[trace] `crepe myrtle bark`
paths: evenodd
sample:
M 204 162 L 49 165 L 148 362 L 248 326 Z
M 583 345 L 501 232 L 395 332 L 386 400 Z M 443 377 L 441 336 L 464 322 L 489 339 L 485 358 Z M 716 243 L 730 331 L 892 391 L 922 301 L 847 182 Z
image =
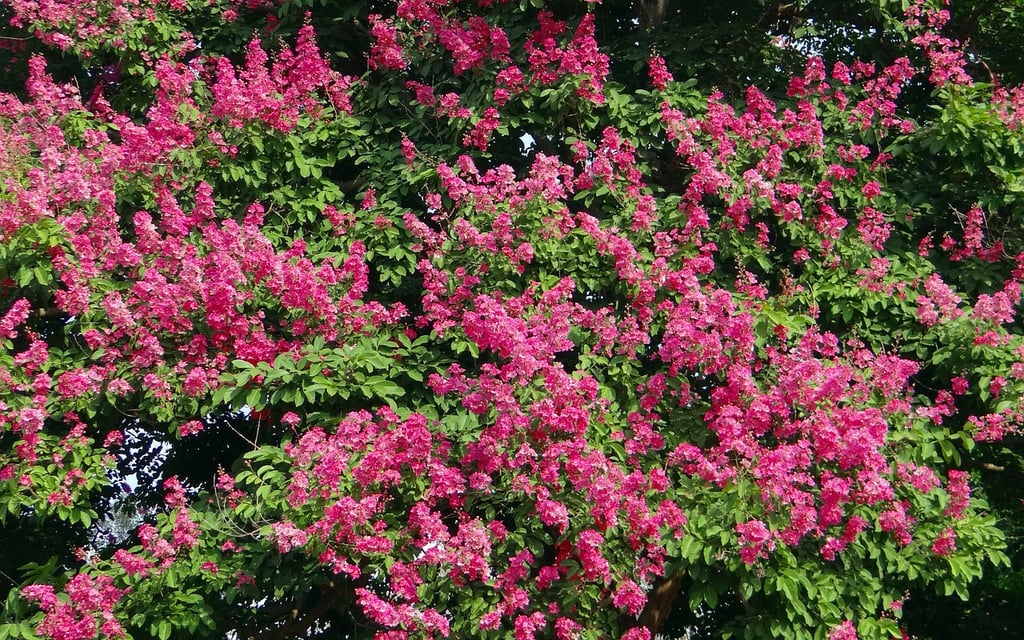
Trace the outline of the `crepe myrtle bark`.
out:
M 0 638 L 422 638 L 651 638 L 660 633 L 837 639 L 894 637 L 917 632 L 902 607 L 940 595 L 970 598 L 969 586 L 996 568 L 1010 573 L 1005 532 L 1016 525 L 985 497 L 1020 496 L 980 472 L 1017 467 L 1024 349 L 1017 322 L 1024 266 L 1019 228 L 1021 88 L 973 79 L 970 65 L 987 59 L 947 29 L 951 13 L 938 3 L 867 3 L 854 16 L 837 2 L 804 6 L 708 3 L 491 1 L 406 0 L 344 3 L 247 0 L 135 2 L 3 0 L 0 11 L 14 89 L 0 98 L 0 526 L 17 539 L 46 530 L 45 544 L 0 554 L 6 595 Z M 661 28 L 687 28 L 688 44 L 666 40 Z

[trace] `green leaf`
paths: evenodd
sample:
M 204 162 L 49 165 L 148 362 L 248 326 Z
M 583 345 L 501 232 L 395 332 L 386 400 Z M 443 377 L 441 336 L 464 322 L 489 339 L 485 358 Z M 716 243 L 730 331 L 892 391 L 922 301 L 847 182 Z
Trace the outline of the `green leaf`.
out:
M 372 377 L 367 379 L 365 384 L 373 390 L 374 395 L 385 398 L 390 397 L 400 397 L 405 395 L 405 390 L 400 386 L 386 379 L 378 377 Z

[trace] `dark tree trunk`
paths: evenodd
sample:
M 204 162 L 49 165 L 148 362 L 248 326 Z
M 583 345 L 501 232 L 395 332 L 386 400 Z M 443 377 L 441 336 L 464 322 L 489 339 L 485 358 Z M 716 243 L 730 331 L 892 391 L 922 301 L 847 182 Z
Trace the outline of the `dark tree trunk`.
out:
M 652 638 L 658 635 L 670 616 L 676 599 L 679 593 L 685 574 L 685 570 L 680 570 L 656 582 L 648 595 L 648 602 L 638 619 L 637 626 L 646 627 L 650 632 Z

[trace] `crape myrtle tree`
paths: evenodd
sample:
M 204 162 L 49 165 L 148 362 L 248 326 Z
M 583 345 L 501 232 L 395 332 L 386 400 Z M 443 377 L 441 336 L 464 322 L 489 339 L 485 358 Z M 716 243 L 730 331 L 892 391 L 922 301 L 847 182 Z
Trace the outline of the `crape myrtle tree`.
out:
M 1010 562 L 1020 530 L 1020 399 L 1024 389 L 1024 341 L 1016 318 L 1024 279 L 1024 128 L 1019 2 L 772 1 L 320 0 L 0 1 L 0 341 L 0 582 L 5 599 L 0 638 L 590 638 L 674 635 L 851 639 L 937 634 L 992 611 L 1024 592 Z

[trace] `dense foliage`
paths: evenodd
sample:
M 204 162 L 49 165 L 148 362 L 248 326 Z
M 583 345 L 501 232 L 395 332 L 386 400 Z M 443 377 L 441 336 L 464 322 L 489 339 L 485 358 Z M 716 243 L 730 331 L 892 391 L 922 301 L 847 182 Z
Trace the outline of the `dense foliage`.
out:
M 1024 105 L 1020 2 L 779 1 L 357 0 L 1 0 L 0 13 L 0 327 L 0 595 L 6 594 L 0 638 L 559 638 L 651 638 L 652 634 L 847 639 L 976 634 L 1009 636 L 1024 583 L 1018 572 L 1024 339 L 1017 317 L 1024 278 Z

